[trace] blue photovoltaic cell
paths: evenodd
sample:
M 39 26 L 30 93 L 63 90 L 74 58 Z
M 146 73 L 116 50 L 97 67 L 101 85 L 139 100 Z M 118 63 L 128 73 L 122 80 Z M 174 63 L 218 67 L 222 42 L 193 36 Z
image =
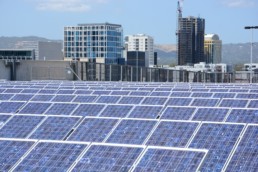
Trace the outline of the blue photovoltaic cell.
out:
M 257 172 L 258 170 L 258 126 L 248 126 L 248 127 L 245 133 L 236 149 L 230 162 L 226 170 L 226 171 L 233 172 Z
M 148 145 L 159 146 L 182 147 L 185 147 L 195 130 L 198 125 L 198 123 L 188 122 L 178 122 L 162 121 L 155 130 L 153 134 L 151 136 L 146 144 Z
M 166 97 L 170 95 L 171 93 L 170 92 L 160 91 L 157 91 L 153 92 L 149 95 L 152 96 L 162 96 Z
M 24 89 L 6 89 L 4 93 L 19 93 Z
M 0 140 L 0 171 L 5 172 L 9 171 L 15 164 L 30 148 L 34 143 L 35 142 L 25 141 L 16 141 L 4 140 Z
M 58 91 L 55 89 L 43 89 L 39 91 L 39 94 L 54 94 Z
M 58 140 L 62 140 L 72 129 L 79 120 L 81 118 L 73 117 L 56 117 L 53 116 L 49 117 L 36 129 L 30 137 L 32 139 Z
M 14 113 L 18 111 L 24 104 L 26 102 L 1 102 L 0 105 L 0 113 Z
M 113 103 L 114 104 L 119 101 L 119 99 L 122 97 L 120 96 L 100 96 L 97 101 L 97 103 L 103 103 L 112 104 Z
M 224 93 L 229 91 L 229 89 L 221 88 L 214 88 L 210 89 L 210 92 L 221 92 L 219 93 L 223 92 Z
M 191 96 L 192 97 L 212 97 L 213 93 L 201 92 L 193 92 Z
M 0 89 L 0 93 L 4 92 L 6 89 Z
M 257 125 L 258 121 L 258 109 L 254 110 L 256 109 L 232 109 L 232 110 L 229 115 L 226 121 L 228 122 L 245 123 L 256 123 Z
M 153 91 L 154 89 L 155 88 L 142 87 L 141 87 L 137 90 L 142 91 Z
M 34 102 L 30 102 L 18 113 L 23 114 L 43 114 L 51 105 L 51 103 L 42 103 Z
M 41 95 L 43 94 L 37 94 L 30 100 L 32 101 L 36 101 L 47 102 L 51 101 L 51 99 L 55 96 L 53 95 L 45 94 Z
M 76 172 L 79 171 L 105 171 L 124 172 L 129 171 L 133 164 L 137 159 L 141 152 L 142 152 L 143 148 L 131 147 L 114 146 L 102 145 L 92 145 L 83 156 L 76 165 L 73 169 L 72 171 Z
M 138 88 L 136 87 L 123 87 L 122 90 L 133 91 L 138 90 Z
M 185 98 L 179 97 L 181 98 L 170 98 L 167 103 L 167 106 L 189 106 L 190 102 L 191 104 L 192 98 Z
M 172 89 L 173 93 L 175 91 L 179 91 L 186 92 L 191 90 L 188 88 L 179 88 L 181 87 Z
M 13 94 L 7 94 L 1 93 L 0 96 L 0 100 L 9 100 L 15 95 Z
M 122 120 L 117 127 L 112 133 L 108 139 L 107 142 L 111 143 L 115 143 L 134 144 L 142 144 L 149 134 L 156 123 L 156 121 L 144 120 Z
M 92 93 L 94 91 L 88 90 L 76 90 L 74 94 L 81 95 L 86 95 L 84 94 L 88 95 Z
M 247 99 L 258 99 L 258 94 L 250 93 L 238 93 L 236 97 L 236 98 Z
M 194 88 L 190 91 L 195 92 L 209 92 L 210 89 L 206 88 Z
M 211 99 L 205 98 L 195 98 L 192 103 L 191 106 L 199 106 L 208 107 L 212 107 L 217 106 L 217 104 L 219 101 L 219 99 L 213 99 L 209 98 Z
M 220 104 L 219 106 L 222 107 L 237 107 L 241 108 L 242 106 L 242 108 L 246 106 L 248 102 L 248 100 L 246 99 L 223 99 Z
M 124 96 L 120 99 L 119 104 L 140 104 L 143 99 L 143 97 L 128 96 Z
M 250 89 L 250 91 L 248 92 L 253 93 L 258 93 L 258 89 Z
M 234 98 L 236 94 L 237 93 L 214 93 L 213 98 Z
M 131 91 L 130 95 L 137 96 L 146 96 L 151 92 L 145 91 Z
M 156 119 L 159 114 L 161 111 L 163 107 L 161 106 L 136 106 L 129 115 L 130 118 L 145 118 Z
M 181 120 L 189 120 L 193 114 L 196 109 L 195 107 L 167 107 L 167 108 L 163 113 L 161 116 L 162 119 L 166 119 Z
M 191 172 L 198 171 L 198 168 L 203 159 L 205 155 L 205 152 L 190 151 L 182 150 L 159 149 L 158 149 L 150 148 L 147 151 L 140 160 L 140 161 L 137 165 L 134 171 L 141 172 L 155 171 L 170 172 L 183 172 L 181 171 L 187 172 Z
M 119 87 L 111 86 L 110 88 L 110 86 L 105 89 L 107 90 L 114 91 L 118 91 L 122 89 Z
M 100 116 L 107 117 L 118 117 L 123 118 L 121 117 L 126 117 L 130 111 L 133 107 L 134 106 L 126 105 L 107 105 L 105 109 L 101 112 Z
M 96 142 L 100 142 L 104 141 L 104 140 L 111 131 L 115 125 L 118 121 L 117 119 L 113 119 L 95 118 L 85 118 L 84 120 L 78 127 L 71 135 L 68 139 L 69 140 L 79 141 Z
M 192 119 L 192 120 L 197 121 L 218 121 L 216 122 L 222 121 L 224 120 L 229 110 L 230 109 L 222 108 L 199 108 Z
M 230 89 L 229 92 L 241 93 L 242 92 L 248 92 L 250 90 L 246 89 Z
M 75 90 L 69 89 L 61 89 L 59 90 L 58 90 L 56 94 L 72 94 L 76 91 Z
M 248 103 L 248 108 L 258 108 L 258 100 L 250 100 L 249 105 Z
M 73 115 L 80 116 L 97 116 L 101 110 L 106 106 L 102 104 L 80 104 L 78 108 L 73 112 Z
M 155 91 L 169 91 L 169 92 L 173 89 L 171 88 L 156 88 Z
M 45 114 L 52 115 L 70 115 L 73 110 L 77 107 L 77 104 L 60 103 L 54 103 Z
M 73 101 L 73 102 L 86 103 L 93 103 L 96 99 L 98 96 L 94 95 L 78 95 Z
M 35 95 L 33 94 L 15 94 L 14 97 L 13 96 L 11 100 L 14 101 L 28 101 Z
M 2 122 L 3 123 L 7 121 L 11 116 L 12 115 L 4 115 L 0 114 L 0 127 Z
M 200 171 L 221 171 L 233 147 L 238 139 L 239 136 L 244 126 L 243 125 L 223 124 L 208 123 L 204 123 L 198 131 L 195 136 L 190 145 L 191 149 L 192 148 L 208 149 L 209 151 L 207 155 Z
M 33 94 L 31 93 L 37 94 L 35 93 L 39 92 L 39 89 L 25 89 L 20 93 L 30 93 Z
M 95 91 L 91 94 L 96 95 L 108 95 L 112 92 L 111 91 L 101 90 L 99 91 Z
M 142 104 L 149 105 L 164 105 L 167 100 L 167 98 L 163 97 L 145 97 L 145 98 L 142 103 Z
M 74 100 L 75 95 L 57 95 L 50 101 L 55 102 L 72 102 L 73 98 Z
M 131 92 L 129 91 L 113 91 L 112 90 L 111 95 L 127 95 Z
M 41 142 L 40 142 L 32 150 L 21 162 L 15 169 L 14 171 L 20 172 L 22 171 L 49 172 L 47 171 L 58 172 L 62 172 L 67 171 L 74 162 L 86 147 L 88 145 L 84 144 L 59 143 Z
M 18 115 L 20 116 L 15 116 L 8 121 L 0 130 L 0 137 L 9 138 L 26 138 L 32 131 L 41 121 L 44 117 L 42 116 L 22 116 Z

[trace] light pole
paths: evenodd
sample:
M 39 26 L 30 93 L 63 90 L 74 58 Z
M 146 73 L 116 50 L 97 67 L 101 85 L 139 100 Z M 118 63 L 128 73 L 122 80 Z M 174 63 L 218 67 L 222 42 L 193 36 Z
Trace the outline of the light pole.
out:
M 250 72 L 250 83 L 252 83 L 252 67 L 253 53 L 253 29 L 258 29 L 258 26 L 245 26 L 245 29 L 251 29 L 251 51 L 250 55 L 251 53 L 250 58 L 250 67 L 251 65 Z

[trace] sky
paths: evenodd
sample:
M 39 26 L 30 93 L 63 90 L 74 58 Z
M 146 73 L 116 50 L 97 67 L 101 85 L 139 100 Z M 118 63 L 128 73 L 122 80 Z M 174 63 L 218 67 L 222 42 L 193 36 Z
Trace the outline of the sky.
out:
M 177 0 L 0 0 L 0 36 L 38 36 L 50 39 L 54 39 L 63 40 L 63 31 L 65 26 L 73 26 L 84 23 L 102 23 L 107 22 L 117 24 L 122 24 L 124 35 L 129 35 L 141 33 L 153 36 L 155 44 L 176 44 L 175 30 L 176 32 Z M 243 43 L 250 42 L 252 37 L 252 31 L 243 29 L 246 26 L 258 26 L 258 0 L 182 0 L 183 17 L 191 16 L 205 18 L 205 34 L 213 33 L 218 34 L 223 43 Z M 253 41 L 258 43 L 258 29 L 253 30 Z

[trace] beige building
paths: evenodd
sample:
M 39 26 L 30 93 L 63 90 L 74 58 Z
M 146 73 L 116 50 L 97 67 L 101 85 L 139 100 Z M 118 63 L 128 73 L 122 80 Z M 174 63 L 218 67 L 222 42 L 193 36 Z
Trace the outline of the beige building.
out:
M 215 63 L 213 64 L 221 63 L 222 57 L 222 42 L 217 34 L 207 34 L 205 35 L 204 48 L 204 52 L 205 62 L 209 64 L 210 63 Z

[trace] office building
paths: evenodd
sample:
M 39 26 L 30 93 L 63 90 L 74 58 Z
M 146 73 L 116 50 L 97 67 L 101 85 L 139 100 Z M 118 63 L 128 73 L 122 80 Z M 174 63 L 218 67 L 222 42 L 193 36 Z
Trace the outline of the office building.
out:
M 205 62 L 208 63 L 221 63 L 222 57 L 222 42 L 217 34 L 207 34 L 205 35 L 204 52 Z
M 76 26 L 69 26 L 64 28 L 64 60 L 70 60 L 91 61 L 96 62 L 96 59 L 103 59 L 103 62 L 109 64 L 116 64 L 121 60 L 118 60 L 124 56 L 122 56 L 123 46 L 123 30 L 121 25 L 116 24 L 104 23 L 93 24 L 80 24 Z
M 178 21 L 177 39 L 178 57 L 178 65 L 192 65 L 196 63 L 202 62 L 206 61 L 204 59 L 204 42 L 205 24 L 205 20 L 201 18 L 190 17 L 184 18 L 179 16 Z
M 35 60 L 35 54 L 34 50 L 30 49 L 25 49 L 21 50 L 17 49 L 1 49 L 0 52 L 0 60 Z
M 145 66 L 148 67 L 153 67 L 154 65 L 154 39 L 150 36 L 143 34 L 138 34 L 134 35 L 130 35 L 125 37 L 125 45 L 127 52 L 144 52 L 145 54 Z M 136 55 L 137 55 L 137 53 L 133 53 Z M 137 58 L 136 56 L 133 58 Z M 133 55 L 132 53 L 131 55 Z

